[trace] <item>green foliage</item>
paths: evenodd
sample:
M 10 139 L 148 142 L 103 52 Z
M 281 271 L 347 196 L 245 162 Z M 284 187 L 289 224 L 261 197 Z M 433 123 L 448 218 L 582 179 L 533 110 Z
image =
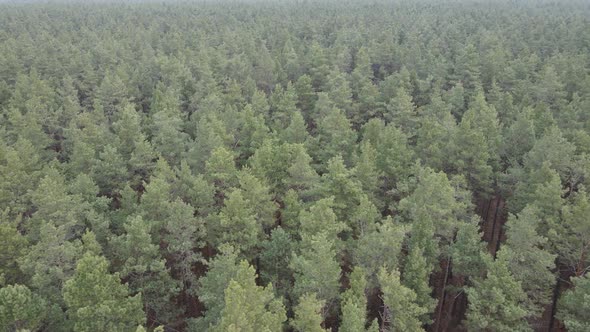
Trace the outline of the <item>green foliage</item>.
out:
M 258 243 L 259 239 L 262 235 L 262 226 L 257 222 L 254 208 L 251 204 L 249 200 L 245 199 L 242 190 L 236 189 L 229 194 L 225 201 L 225 205 L 221 210 L 218 216 L 218 227 L 214 228 L 218 235 L 220 243 L 227 243 L 231 245 L 240 252 L 244 253 L 250 253 Z
M 396 90 L 395 95 L 387 104 L 387 113 L 385 118 L 399 128 L 409 137 L 415 137 L 417 125 L 417 116 L 416 107 L 412 100 L 412 98 L 404 88 L 400 88 Z
M 539 235 L 536 230 L 538 226 L 539 220 L 537 210 L 528 206 L 518 215 L 518 218 L 512 215 L 508 218 L 506 235 L 507 239 L 505 244 L 501 249 L 497 256 L 501 259 L 506 260 L 509 268 L 517 281 L 521 282 L 523 290 L 527 293 L 530 308 L 528 308 L 529 313 L 537 314 L 541 314 L 543 306 L 549 303 L 551 299 L 552 291 L 555 281 L 555 277 L 552 271 L 555 267 L 555 256 L 545 249 L 548 245 L 548 239 Z
M 302 295 L 299 299 L 299 304 L 294 308 L 295 313 L 294 318 L 291 322 L 291 326 L 297 331 L 304 332 L 302 331 L 318 332 L 327 331 L 322 328 L 323 318 L 323 309 L 325 301 L 319 300 L 316 297 L 315 293 L 308 293 Z
M 325 165 L 331 158 L 341 155 L 346 165 L 350 165 L 352 161 L 353 147 L 357 137 L 356 132 L 352 129 L 349 121 L 340 109 L 336 108 L 332 108 L 326 115 L 319 120 L 318 129 L 317 143 L 314 149 L 316 158 L 320 165 Z
M 587 186 L 590 180 L 590 92 L 588 8 L 581 0 L 470 1 L 432 0 L 391 2 L 333 1 L 315 2 L 150 3 L 121 6 L 103 1 L 76 5 L 0 3 L 0 285 L 22 295 L 24 320 L 7 328 L 51 331 L 94 330 L 273 330 L 285 329 L 362 331 L 439 329 L 522 330 L 535 323 L 542 311 L 548 313 L 558 270 L 565 282 L 581 280 L 590 265 Z M 90 275 L 111 291 L 84 292 L 84 304 L 72 294 L 84 283 L 80 274 Z M 464 313 L 450 308 L 449 296 L 466 290 L 469 310 L 466 326 L 459 326 Z M 582 295 L 568 300 L 568 312 L 581 307 Z M 97 269 L 75 272 L 89 262 L 91 255 Z M 43 303 L 39 318 L 30 314 L 41 310 L 30 301 Z M 237 261 L 246 260 L 260 276 Z
M 565 292 L 562 296 L 559 302 L 557 317 L 563 321 L 568 330 L 573 332 L 584 331 L 589 328 L 589 312 L 588 294 L 590 294 L 590 277 L 587 273 L 585 276 L 571 279 L 574 284 L 574 288 Z
M 341 271 L 340 265 L 336 259 L 336 253 L 334 240 L 328 237 L 325 232 L 321 232 L 314 235 L 304 235 L 302 241 L 303 248 L 300 254 L 293 254 L 291 260 L 290 267 L 294 272 L 295 278 L 295 282 L 293 290 L 296 296 L 300 296 L 306 293 L 315 293 L 319 299 L 327 302 L 327 306 L 332 301 L 338 297 Z
M 423 331 L 422 324 L 419 318 L 427 313 L 429 309 L 418 306 L 416 293 L 410 289 L 401 284 L 399 272 L 395 269 L 389 272 L 383 267 L 379 272 L 378 277 L 381 290 L 383 294 L 384 311 L 383 313 L 385 318 L 386 324 L 394 330 L 405 331 Z
M 4 331 L 8 331 L 13 330 L 17 331 L 26 330 L 35 330 L 40 327 L 44 319 L 46 307 L 46 302 L 40 297 L 25 286 L 16 284 L 0 288 L 0 325 Z
M 586 272 L 590 262 L 590 257 L 586 254 L 590 239 L 588 235 L 590 231 L 590 221 L 587 216 L 590 214 L 590 200 L 585 190 L 581 190 L 572 200 L 571 204 L 564 206 L 562 210 L 562 220 L 560 224 L 556 226 L 554 232 L 550 233 L 556 237 L 556 247 L 560 260 L 577 276 L 581 276 Z
M 210 330 L 219 332 L 226 331 L 279 331 L 286 320 L 286 316 L 284 307 L 280 300 L 276 299 L 273 292 L 272 285 L 265 288 L 255 285 L 255 279 L 256 277 L 254 268 L 244 261 L 239 264 L 235 277 L 230 280 L 225 292 L 225 306 L 222 311 L 219 323 Z
M 356 267 L 349 276 L 350 284 L 350 288 L 343 293 L 342 298 L 342 321 L 340 327 L 340 331 L 346 332 L 361 331 L 365 331 L 366 311 L 367 301 L 365 293 L 367 286 L 367 282 L 365 278 L 365 272 L 361 267 Z
M 407 177 L 412 164 L 413 152 L 409 147 L 407 143 L 407 136 L 397 127 L 391 124 L 385 126 L 382 121 L 374 119 L 365 124 L 363 140 L 369 142 L 375 149 L 377 153 L 377 158 L 376 162 L 377 170 L 387 179 L 388 189 L 393 187 L 393 184 Z
M 28 246 L 28 242 L 25 237 L 20 234 L 17 228 L 18 222 L 20 220 L 11 221 L 8 217 L 8 209 L 0 215 L 0 240 L 2 244 L 0 252 L 0 285 L 6 284 L 10 284 L 17 281 L 21 273 L 18 268 L 17 262 L 22 255 L 26 253 L 25 250 Z
M 198 279 L 198 295 L 199 299 L 205 306 L 207 310 L 204 316 L 198 319 L 194 324 L 194 329 L 199 330 L 204 330 L 213 325 L 217 325 L 220 319 L 222 310 L 225 306 L 224 293 L 230 282 L 236 276 L 239 267 L 238 262 L 238 254 L 233 247 L 227 245 L 223 245 L 219 247 L 220 253 L 208 262 L 208 270 L 206 275 Z
M 301 237 L 306 236 L 310 237 L 319 233 L 323 233 L 330 241 L 337 241 L 339 233 L 346 229 L 346 226 L 340 221 L 338 219 L 332 207 L 334 206 L 334 201 L 333 196 L 316 201 L 308 210 L 300 211 L 299 216 L 299 228 Z
M 372 285 L 376 285 L 377 275 L 381 267 L 385 267 L 390 270 L 398 268 L 402 248 L 408 228 L 404 226 L 393 222 L 392 218 L 387 218 L 373 230 L 365 234 L 359 238 L 353 251 L 353 260 L 355 265 L 364 269 L 367 275 L 367 279 Z
M 478 330 L 493 329 L 499 331 L 531 331 L 525 319 L 528 313 L 523 304 L 526 298 L 526 294 L 523 290 L 519 281 L 513 276 L 508 267 L 507 261 L 503 259 L 487 262 L 487 276 L 483 279 L 474 280 L 472 287 L 467 288 L 466 292 L 469 300 L 469 307 L 467 311 L 467 318 L 465 324 L 470 329 Z
M 158 246 L 152 243 L 148 225 L 141 216 L 129 217 L 124 226 L 126 233 L 114 239 L 112 245 L 118 260 L 122 262 L 120 273 L 124 279 L 129 279 L 129 289 L 131 294 L 141 294 L 146 314 L 155 314 L 159 322 L 169 322 L 179 313 L 174 304 L 174 298 L 180 290 L 177 281 L 170 276 L 170 272 L 160 254 Z M 182 227 L 178 231 L 185 231 Z
M 480 221 L 480 217 L 473 217 L 469 222 L 461 223 L 458 228 L 455 241 L 450 248 L 454 272 L 461 274 L 470 278 L 477 278 L 482 277 L 486 270 L 486 245 L 483 241 L 479 225 Z
M 168 259 L 178 279 L 183 283 L 184 287 L 190 291 L 194 292 L 195 282 L 196 277 L 193 271 L 193 267 L 198 263 L 202 262 L 202 258 L 198 250 L 204 246 L 206 232 L 204 223 L 202 219 L 194 216 L 194 211 L 193 207 L 178 200 L 171 203 L 171 213 L 167 219 L 165 227 L 166 233 L 163 239 L 167 244 L 166 251 Z
M 129 297 L 127 285 L 121 284 L 118 274 L 108 274 L 108 261 L 103 257 L 87 253 L 78 261 L 75 273 L 72 278 L 65 283 L 63 290 L 63 296 L 68 309 L 68 316 L 73 322 L 75 331 L 95 331 L 99 330 L 120 331 L 134 330 L 137 326 L 145 323 L 145 315 L 142 308 L 141 295 Z
M 54 303 L 62 303 L 61 296 L 62 288 L 63 284 L 73 275 L 76 263 L 82 253 L 82 248 L 80 240 L 68 241 L 66 237 L 68 233 L 64 227 L 56 227 L 50 224 L 43 224 L 40 229 L 40 239 L 36 244 L 29 248 L 28 252 L 19 259 L 19 265 L 24 274 L 30 278 L 32 288 L 37 291 L 40 295 Z
M 270 239 L 264 242 L 260 257 L 260 276 L 265 284 L 271 283 L 278 293 L 284 296 L 290 291 L 292 272 L 289 267 L 291 257 L 295 244 L 289 234 L 283 228 L 279 227 L 272 231 Z
M 423 254 L 423 250 L 418 246 L 413 246 L 407 258 L 402 277 L 402 282 L 404 286 L 412 290 L 416 293 L 416 302 L 419 306 L 428 310 L 428 313 L 432 313 L 436 305 L 436 301 L 429 295 L 433 292 L 428 283 L 431 271 Z M 426 323 L 430 323 L 430 319 L 426 316 L 422 316 L 421 320 Z

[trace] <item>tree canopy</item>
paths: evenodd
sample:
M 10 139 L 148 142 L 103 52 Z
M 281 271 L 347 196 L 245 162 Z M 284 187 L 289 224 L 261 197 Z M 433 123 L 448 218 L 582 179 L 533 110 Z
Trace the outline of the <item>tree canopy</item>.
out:
M 0 331 L 372 331 L 469 331 L 588 330 L 590 243 L 590 9 L 586 0 L 547 0 L 287 1 L 283 0 L 155 1 L 0 1 Z

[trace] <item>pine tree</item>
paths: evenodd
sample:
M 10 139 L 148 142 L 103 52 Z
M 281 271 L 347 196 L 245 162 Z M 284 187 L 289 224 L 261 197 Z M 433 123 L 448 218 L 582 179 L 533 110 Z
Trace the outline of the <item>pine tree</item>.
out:
M 494 171 L 498 171 L 499 165 L 499 150 L 501 143 L 501 128 L 497 112 L 494 106 L 487 103 L 483 91 L 478 91 L 473 100 L 469 104 L 468 110 L 466 111 L 461 120 L 462 122 L 468 120 L 473 127 L 475 129 L 483 134 L 489 156 L 488 164 L 492 167 Z
M 292 81 L 299 77 L 300 77 L 301 68 L 298 55 L 293 46 L 291 39 L 287 39 L 283 47 L 281 54 L 281 63 L 285 69 L 287 73 L 287 78 Z
M 294 308 L 295 316 L 290 325 L 298 332 L 321 332 L 326 331 L 322 326 L 324 319 L 323 309 L 324 307 L 325 301 L 319 300 L 314 293 L 307 293 L 300 296 L 298 305 Z
M 298 78 L 294 85 L 298 98 L 297 106 L 304 116 L 307 122 L 308 122 L 313 118 L 312 113 L 315 108 L 315 104 L 317 100 L 317 96 L 313 89 L 311 76 L 304 74 Z
M 257 223 L 266 230 L 270 228 L 275 222 L 275 213 L 278 208 L 271 195 L 269 186 L 263 181 L 252 174 L 251 169 L 243 168 L 238 176 L 240 187 L 248 201 L 256 216 Z
M 319 233 L 324 233 L 331 241 L 337 241 L 339 233 L 346 229 L 346 225 L 340 221 L 332 208 L 334 204 L 333 196 L 328 198 L 320 199 L 307 209 L 299 212 L 299 236 L 312 236 Z
M 87 252 L 77 263 L 76 271 L 72 278 L 65 283 L 63 290 L 63 296 L 68 309 L 67 313 L 74 325 L 74 331 L 126 331 L 134 329 L 138 326 L 145 323 L 145 315 L 142 309 L 141 296 L 129 297 L 127 285 L 121 284 L 118 274 L 108 274 L 108 261 L 103 257 L 94 255 Z
M 100 152 L 93 168 L 93 179 L 99 186 L 102 193 L 110 195 L 120 189 L 120 185 L 127 179 L 127 164 L 119 152 L 115 147 L 109 144 L 104 147 L 103 152 Z
M 287 317 L 284 307 L 280 300 L 275 298 L 272 286 L 264 287 L 257 286 L 255 282 L 256 275 L 253 267 L 249 265 L 246 261 L 242 261 L 239 265 L 235 276 L 230 280 L 225 292 L 225 305 L 221 313 L 221 317 L 218 324 L 210 330 L 222 332 L 229 331 L 236 332 L 241 331 L 245 332 L 266 331 L 280 331 Z
M 244 164 L 247 159 L 252 156 L 257 149 L 261 146 L 265 139 L 270 137 L 269 129 L 266 125 L 263 115 L 255 113 L 251 104 L 247 104 L 239 114 L 240 125 L 234 138 L 238 146 L 239 146 L 238 151 L 240 151 L 240 156 L 239 160 L 241 164 Z M 293 115 L 297 114 L 296 111 Z M 297 133 L 298 136 L 301 133 Z
M 205 216 L 213 209 L 215 191 L 214 186 L 207 182 L 204 176 L 200 174 L 194 175 L 187 162 L 183 160 L 180 167 L 174 170 L 176 177 L 174 184 L 174 189 L 173 196 L 194 207 L 199 216 Z
M 535 142 L 531 150 L 526 155 L 524 158 L 524 162 L 525 168 L 532 170 L 541 168 L 544 162 L 549 162 L 549 166 L 560 174 L 563 179 L 571 164 L 572 158 L 575 150 L 575 146 L 564 138 L 560 129 L 556 126 L 552 126 Z
M 235 186 L 237 183 L 237 170 L 235 164 L 235 157 L 231 151 L 222 147 L 214 150 L 206 163 L 206 173 L 209 178 L 214 184 L 220 194 L 224 194 L 229 188 Z
M 194 139 L 188 151 L 186 159 L 190 166 L 196 171 L 201 172 L 205 171 L 207 161 L 215 150 L 228 146 L 235 139 L 229 134 L 225 123 L 219 119 L 218 113 L 214 113 L 212 114 L 206 114 L 197 120 L 195 115 L 192 117 L 192 121 L 196 122 L 195 127 Z M 245 132 L 248 128 L 244 128 Z
M 362 193 L 362 188 L 360 183 L 354 180 L 352 170 L 347 169 L 342 158 L 338 155 L 327 162 L 327 170 L 321 178 L 322 182 L 320 191 L 322 192 L 324 197 L 334 197 L 332 208 L 340 220 L 345 220 L 345 218 L 351 216 L 355 208 L 359 204 Z
M 105 114 L 109 117 L 113 117 L 120 107 L 125 105 L 129 100 L 126 85 L 121 77 L 119 72 L 114 73 L 112 72 L 107 72 L 105 76 L 97 90 L 97 100 L 104 109 Z
M 0 326 L 7 331 L 32 331 L 40 328 L 45 318 L 47 304 L 45 300 L 38 295 L 32 292 L 27 286 L 16 284 L 0 288 Z
M 465 90 L 462 83 L 458 81 L 458 83 L 454 85 L 451 89 L 445 96 L 445 101 L 449 103 L 451 107 L 452 113 L 459 121 L 462 117 L 466 107 L 465 98 Z
M 332 108 L 326 116 L 320 119 L 318 125 L 318 137 L 317 146 L 315 146 L 313 155 L 321 165 L 325 165 L 330 159 L 338 155 L 341 155 L 346 165 L 351 165 L 354 145 L 357 139 L 356 134 L 352 128 L 350 123 L 342 111 L 336 108 Z
M 281 132 L 282 141 L 286 143 L 299 144 L 304 144 L 309 142 L 311 138 L 307 130 L 307 126 L 301 112 L 296 111 L 292 113 L 291 112 L 289 125 Z
M 410 331 L 412 332 L 423 331 L 422 325 L 420 317 L 427 313 L 428 309 L 419 306 L 416 302 L 417 297 L 414 291 L 402 285 L 400 281 L 400 273 L 395 269 L 389 272 L 383 267 L 379 272 L 378 277 L 384 305 L 384 310 L 383 314 L 384 320 L 383 324 L 393 330 L 398 331 Z
M 354 109 L 354 117 L 352 120 L 356 128 L 360 127 L 370 119 L 382 115 L 385 111 L 386 105 L 379 100 L 381 96 L 378 87 L 371 80 L 365 79 L 360 81 L 361 82 L 357 96 L 357 103 L 353 105 Z
M 367 282 L 365 278 L 366 271 L 359 267 L 355 267 L 349 276 L 350 284 L 350 288 L 345 291 L 342 296 L 342 321 L 340 327 L 340 331 L 345 332 L 352 332 L 365 331 L 365 325 L 367 310 L 367 299 L 365 293 L 367 286 Z
M 431 98 L 430 104 L 423 106 L 420 110 L 421 116 L 419 119 L 419 127 L 417 131 L 416 144 L 417 156 L 423 160 L 427 166 L 437 170 L 449 169 L 452 162 L 448 157 L 453 152 L 453 141 L 456 134 L 457 126 L 456 120 L 451 113 L 451 107 L 441 99 L 438 94 Z
M 418 184 L 412 194 L 402 199 L 399 203 L 399 208 L 406 220 L 419 224 L 432 223 L 435 229 L 436 234 L 441 236 L 449 243 L 458 225 L 458 221 L 466 216 L 471 203 L 461 199 L 464 189 L 452 183 L 444 172 L 435 172 L 431 169 L 427 168 L 418 171 Z M 428 252 L 424 246 L 423 248 L 427 254 Z
M 287 169 L 287 177 L 281 180 L 286 188 L 296 190 L 302 197 L 313 196 L 321 179 L 311 165 L 312 159 L 307 153 L 304 145 L 298 144 L 292 146 L 291 158 L 293 161 Z
M 590 293 L 590 274 L 585 274 L 587 275 L 571 279 L 574 285 L 574 288 L 567 291 L 559 299 L 557 317 L 563 321 L 568 331 L 577 332 L 587 331 L 590 327 L 590 319 L 589 315 L 590 311 L 590 304 L 588 301 L 588 297 Z
M 488 142 L 485 135 L 474 121 L 477 120 L 472 116 L 465 116 L 457 128 L 453 142 L 453 153 L 452 164 L 455 171 L 460 174 L 464 174 L 467 178 L 473 191 L 485 193 L 492 191 L 493 177 L 493 168 L 491 164 L 491 160 L 494 156 L 490 154 Z
M 30 286 L 40 295 L 52 303 L 62 303 L 62 298 L 61 293 L 63 284 L 73 275 L 76 264 L 82 253 L 82 247 L 80 241 L 68 241 L 67 232 L 63 226 L 56 227 L 50 223 L 41 224 L 39 241 L 31 247 L 25 255 L 18 262 L 21 269 L 25 275 L 31 278 Z
M 590 265 L 590 258 L 588 254 L 588 248 L 590 248 L 590 219 L 587 218 L 590 213 L 590 200 L 585 190 L 580 190 L 573 198 L 571 203 L 563 207 L 562 212 L 562 220 L 555 228 L 554 234 L 557 252 L 559 256 L 559 261 L 564 264 L 578 277 L 584 275 Z
M 371 201 L 370 203 L 368 196 L 363 194 L 360 198 L 358 206 L 356 206 L 354 211 L 352 215 L 349 219 L 349 228 L 354 238 L 362 237 L 366 233 L 371 231 L 375 229 L 377 220 L 381 217 L 379 211 Z
M 328 237 L 325 232 L 321 232 L 314 235 L 304 235 L 302 241 L 302 249 L 300 254 L 293 254 L 290 265 L 291 269 L 295 272 L 295 283 L 293 289 L 295 296 L 301 296 L 306 293 L 313 293 L 317 294 L 318 299 L 326 301 L 326 305 L 330 306 L 331 302 L 338 296 L 339 290 L 339 283 L 341 272 L 340 266 L 336 258 L 336 253 L 334 240 Z
M 278 130 L 282 129 L 286 127 L 289 119 L 293 113 L 297 112 L 297 97 L 296 92 L 292 84 L 289 82 L 285 90 L 278 84 L 270 97 L 271 113 L 271 128 Z
M 294 251 L 295 244 L 290 235 L 282 227 L 278 227 L 272 230 L 270 238 L 263 243 L 260 255 L 260 275 L 261 279 L 265 284 L 272 283 L 277 293 L 283 296 L 289 293 L 292 280 L 292 272 L 289 266 L 292 255 Z
M 531 113 L 534 111 L 529 107 L 518 113 L 516 119 L 505 132 L 503 136 L 504 141 L 502 145 L 503 155 L 509 160 L 511 164 L 522 164 L 523 158 L 532 148 L 535 142 L 535 129 Z
M 111 244 L 117 258 L 122 262 L 120 269 L 121 276 L 129 281 L 129 289 L 131 294 L 141 294 L 146 314 L 155 315 L 157 321 L 164 323 L 172 321 L 179 312 L 175 306 L 174 299 L 180 290 L 177 281 L 170 276 L 170 272 L 166 265 L 166 261 L 161 257 L 158 245 L 152 243 L 149 227 L 141 216 L 129 216 L 124 226 L 126 233 L 114 239 Z
M 13 216 L 26 212 L 30 206 L 31 193 L 37 186 L 39 180 L 44 174 L 41 170 L 43 165 L 38 154 L 31 143 L 26 140 L 20 139 L 11 146 L 6 146 L 2 140 L 0 140 L 0 203 L 3 209 L 7 207 L 11 207 L 10 214 Z
M 483 279 L 474 280 L 472 287 L 467 288 L 466 292 L 468 297 L 469 305 L 467 312 L 467 318 L 465 322 L 468 329 L 479 330 L 493 329 L 499 331 L 529 331 L 531 330 L 524 318 L 529 314 L 523 304 L 526 298 L 526 294 L 522 289 L 520 281 L 519 283 L 510 272 L 506 261 L 502 259 L 494 261 L 490 259 L 487 264 L 487 276 Z
M 481 86 L 480 77 L 480 62 L 477 48 L 473 44 L 469 43 L 466 47 L 458 49 L 458 53 L 455 60 L 454 69 L 454 73 L 456 76 L 456 81 L 462 82 L 465 88 L 467 101 L 470 101 L 475 92 L 475 90 Z
M 157 152 L 167 160 L 172 165 L 178 165 L 181 159 L 185 157 L 189 136 L 183 130 L 183 119 L 179 107 L 177 92 L 170 88 L 164 90 L 160 85 L 157 89 L 151 109 L 153 125 L 152 130 L 152 143 Z
M 195 265 L 202 262 L 202 258 L 199 250 L 204 247 L 206 231 L 204 223 L 202 219 L 194 216 L 194 208 L 179 200 L 172 202 L 170 208 L 171 212 L 166 221 L 165 229 L 167 233 L 163 236 L 163 240 L 167 243 L 166 252 L 169 261 L 167 265 L 171 266 L 177 277 L 182 283 L 185 289 L 194 293 L 196 286 L 194 283 L 197 278 L 193 270 Z
M 362 235 L 358 240 L 353 251 L 353 261 L 355 265 L 364 269 L 366 273 L 368 282 L 372 286 L 376 286 L 377 282 L 377 275 L 381 267 L 385 267 L 389 270 L 397 269 L 399 264 L 399 259 L 408 228 L 403 225 L 396 223 L 390 217 L 376 225 L 375 229 Z
M 7 284 L 11 284 L 22 278 L 17 263 L 21 256 L 25 254 L 28 246 L 28 240 L 18 231 L 17 227 L 22 219 L 20 218 L 13 221 L 8 215 L 9 210 L 7 208 L 4 212 L 0 212 L 0 240 L 2 243 L 2 249 L 0 252 L 0 286 Z
M 377 168 L 377 151 L 373 145 L 366 141 L 360 143 L 359 151 L 360 149 L 359 156 L 355 163 L 355 168 L 353 169 L 354 177 L 360 182 L 363 192 L 367 194 L 371 202 L 379 207 L 383 207 L 384 202 L 382 202 L 378 195 L 378 191 L 382 180 L 382 173 Z
M 555 282 L 555 275 L 551 272 L 555 267 L 555 256 L 545 249 L 548 245 L 548 239 L 541 236 L 537 233 L 536 229 L 539 223 L 539 219 L 535 208 L 527 206 L 517 217 L 510 215 L 506 225 L 507 229 L 506 233 L 507 239 L 497 256 L 507 261 L 510 270 L 516 280 L 520 282 L 524 291 L 528 297 L 528 310 L 530 314 L 535 315 L 541 314 L 543 307 L 550 302 L 552 289 Z
M 427 265 L 427 261 L 423 254 L 423 250 L 418 245 L 412 247 L 406 261 L 402 277 L 402 284 L 406 287 L 413 290 L 416 294 L 416 303 L 421 307 L 428 310 L 426 314 L 431 314 L 433 312 L 437 302 L 429 295 L 433 292 L 429 285 L 430 275 L 432 271 L 430 266 Z M 428 315 L 424 315 L 419 318 L 425 323 L 430 323 L 431 321 Z
M 262 235 L 262 225 L 258 223 L 254 209 L 249 200 L 245 199 L 243 190 L 237 189 L 229 193 L 224 205 L 218 216 L 218 225 L 213 226 L 213 230 L 212 234 L 216 234 L 218 243 L 229 243 L 246 257 L 250 258 Z
M 327 57 L 321 45 L 315 40 L 310 46 L 306 58 L 309 59 L 309 73 L 313 81 L 313 85 L 316 91 L 323 89 L 326 83 L 326 80 L 330 71 Z
M 219 252 L 215 257 L 208 262 L 208 270 L 205 276 L 198 279 L 198 288 L 197 293 L 200 301 L 204 304 L 206 311 L 204 315 L 192 322 L 193 329 L 199 331 L 207 330 L 211 326 L 218 325 L 221 318 L 222 311 L 225 306 L 224 293 L 230 282 L 237 274 L 239 268 L 238 259 L 238 253 L 233 247 L 224 244 L 218 248 Z
M 485 256 L 487 253 L 486 244 L 482 239 L 482 234 L 479 227 L 480 218 L 475 216 L 470 221 L 459 224 L 455 240 L 451 247 L 452 267 L 454 273 L 460 274 L 470 278 L 480 278 L 486 270 L 485 261 Z
M 411 167 L 411 161 L 413 157 L 413 153 L 408 144 L 408 140 L 405 134 L 395 126 L 390 124 L 386 126 L 376 125 L 382 128 L 374 133 L 376 137 L 369 137 L 367 132 L 365 140 L 369 140 L 377 152 L 377 170 L 383 174 L 386 180 L 386 188 L 392 188 L 395 183 L 409 176 L 409 170 Z
M 412 137 L 416 135 L 418 119 L 418 115 L 416 111 L 416 107 L 412 100 L 412 98 L 407 91 L 402 88 L 398 88 L 395 93 L 395 97 L 390 100 L 387 105 L 387 112 L 385 115 L 385 119 L 390 123 L 397 127 L 407 135 L 405 136 Z

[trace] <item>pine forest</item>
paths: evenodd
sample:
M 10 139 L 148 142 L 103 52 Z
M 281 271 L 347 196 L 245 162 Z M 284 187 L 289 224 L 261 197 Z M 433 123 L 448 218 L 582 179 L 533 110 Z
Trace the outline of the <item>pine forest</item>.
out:
M 0 332 L 303 332 L 590 331 L 590 1 L 584 0 L 84 0 L 0 0 Z

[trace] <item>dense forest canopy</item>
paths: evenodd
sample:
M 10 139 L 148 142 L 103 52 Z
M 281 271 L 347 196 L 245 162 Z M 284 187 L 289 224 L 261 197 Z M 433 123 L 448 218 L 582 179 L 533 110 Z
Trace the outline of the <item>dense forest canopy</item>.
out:
M 0 326 L 2 331 L 454 331 L 590 331 L 590 49 L 590 3 L 586 1 L 362 1 L 57 2 L 0 4 Z

